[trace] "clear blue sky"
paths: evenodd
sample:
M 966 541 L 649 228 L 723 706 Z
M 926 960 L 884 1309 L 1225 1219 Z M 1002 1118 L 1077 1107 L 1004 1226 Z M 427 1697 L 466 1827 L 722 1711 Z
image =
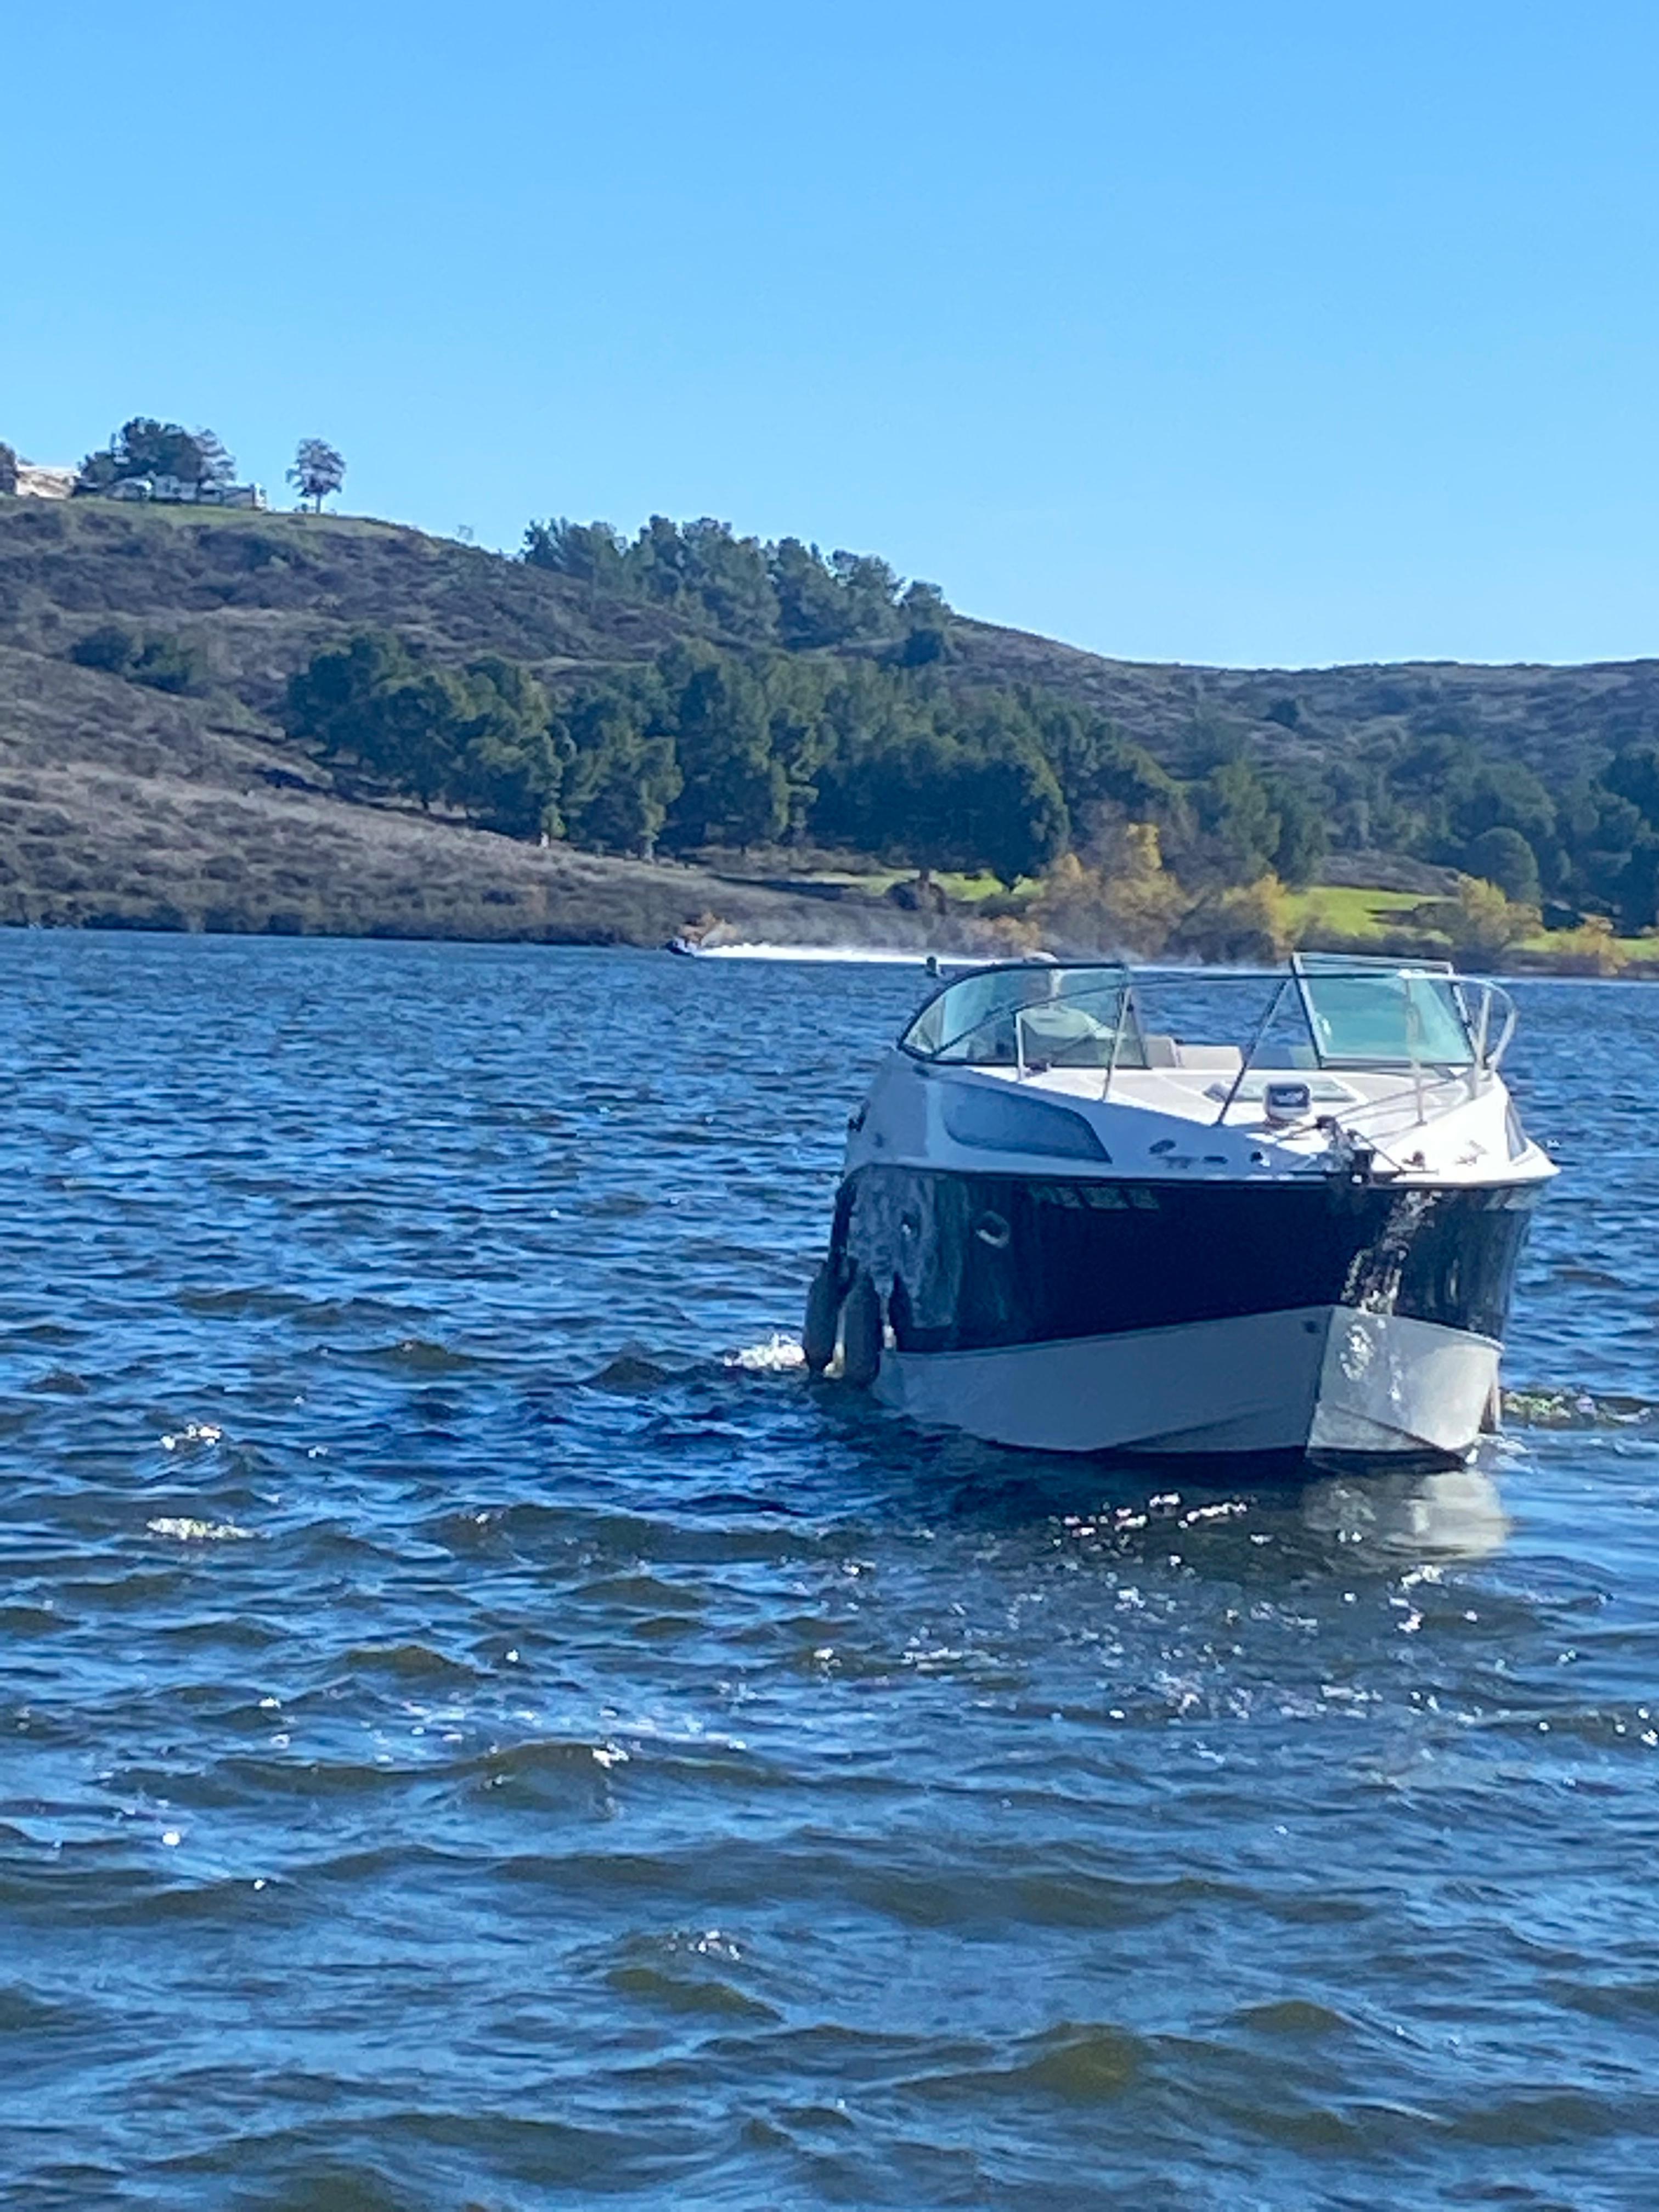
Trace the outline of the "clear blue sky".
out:
M 1659 651 L 1659 7 L 1228 0 L 797 6 L 499 0 L 146 7 L 60 3 L 9 13 L 0 182 L 0 434 L 35 460 L 73 460 L 133 411 L 210 424 L 274 491 L 300 434 L 325 435 L 349 458 L 345 507 L 514 548 L 532 514 L 637 523 L 652 510 L 881 552 L 968 610 L 1122 655 L 1268 665 L 1421 656 L 1571 660 Z

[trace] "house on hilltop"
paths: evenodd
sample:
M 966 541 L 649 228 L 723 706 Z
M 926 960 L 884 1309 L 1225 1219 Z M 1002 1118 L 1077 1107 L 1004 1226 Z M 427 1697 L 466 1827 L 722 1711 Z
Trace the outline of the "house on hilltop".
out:
M 15 495 L 46 500 L 64 500 L 73 497 L 100 496 L 125 501 L 196 505 L 263 510 L 268 503 L 264 487 L 256 483 L 226 483 L 210 480 L 196 481 L 165 474 L 132 476 L 102 485 L 88 482 L 76 468 L 34 464 L 20 459 L 16 462 Z
M 230 507 L 264 509 L 267 503 L 264 488 L 257 484 L 223 483 L 209 480 L 194 482 L 173 476 L 157 475 L 119 478 L 104 489 L 89 486 L 78 487 L 83 495 L 100 495 L 120 501 L 175 504 L 196 504 Z

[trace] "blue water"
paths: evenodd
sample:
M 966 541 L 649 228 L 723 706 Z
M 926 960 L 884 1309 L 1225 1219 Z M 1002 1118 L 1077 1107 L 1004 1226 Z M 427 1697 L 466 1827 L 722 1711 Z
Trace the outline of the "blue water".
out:
M 6 1492 L 0 1610 L 0 2195 L 7 2207 L 515 2208 L 633 2202 L 682 2207 L 1645 2206 L 1659 2129 L 1659 1437 L 1657 992 L 1616 985 L 1522 985 L 1516 1089 L 1563 1163 L 1527 1261 L 1507 1372 L 1522 1419 L 1467 1474 L 1246 1495 L 1159 1493 L 915 1433 L 787 1364 L 805 1283 L 823 1239 L 845 1112 L 918 989 L 913 975 L 521 950 L 9 934 L 3 940 L 0 1431 Z

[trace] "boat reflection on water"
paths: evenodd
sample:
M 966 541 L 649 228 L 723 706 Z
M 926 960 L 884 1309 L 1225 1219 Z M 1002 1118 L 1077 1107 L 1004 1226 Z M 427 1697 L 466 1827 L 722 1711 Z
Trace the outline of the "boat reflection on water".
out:
M 1299 1496 L 1303 1524 L 1312 1534 L 1343 1546 L 1362 1547 L 1392 1568 L 1410 1560 L 1477 1560 L 1502 1549 L 1512 1528 L 1493 1476 L 1473 1462 L 1456 1468 L 1417 1475 L 1370 1475 L 1362 1480 L 1331 1477 L 1309 1482 Z
M 916 1504 L 944 1504 L 949 1520 L 1011 1533 L 1057 1523 L 1085 1547 L 1104 1541 L 1115 1556 L 1162 1555 L 1178 1547 L 1183 1563 L 1207 1574 L 1255 1578 L 1273 1561 L 1295 1560 L 1299 1571 L 1394 1575 L 1410 1566 L 1481 1560 L 1502 1550 L 1513 1528 L 1493 1469 L 1495 1443 L 1453 1468 L 1332 1474 L 1310 1472 L 1302 1478 L 1243 1483 L 1224 1456 L 1186 1462 L 1177 1474 L 1157 1461 L 1080 1463 L 1061 1455 L 1016 1453 L 958 1435 L 934 1434 L 912 1471 Z

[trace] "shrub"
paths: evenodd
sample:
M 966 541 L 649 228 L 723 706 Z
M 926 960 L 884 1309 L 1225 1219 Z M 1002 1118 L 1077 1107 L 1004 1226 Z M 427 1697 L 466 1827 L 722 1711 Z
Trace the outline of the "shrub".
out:
M 118 623 L 107 623 L 88 633 L 71 646 L 70 658 L 81 667 L 120 675 L 126 673 L 141 653 L 141 642 L 137 635 Z
M 86 634 L 70 647 L 70 657 L 77 665 L 113 674 L 173 695 L 195 689 L 202 672 L 201 656 L 192 646 L 175 637 L 154 637 L 144 641 L 120 623 L 111 623 Z
M 127 672 L 130 680 L 171 694 L 183 694 L 196 688 L 201 673 L 201 658 L 194 647 L 177 638 L 164 637 L 148 640 Z
M 1201 898 L 1182 921 L 1171 940 L 1171 949 L 1200 960 L 1234 963 L 1274 963 L 1285 958 L 1294 933 L 1289 901 L 1281 882 L 1269 872 L 1251 884 L 1234 886 Z
M 1494 958 L 1542 927 L 1537 908 L 1509 899 L 1496 884 L 1462 875 L 1455 899 L 1428 902 L 1411 910 L 1407 919 L 1419 927 L 1443 933 L 1455 953 Z
M 1611 921 L 1604 916 L 1590 915 L 1572 929 L 1555 933 L 1551 946 L 1550 967 L 1556 973 L 1610 977 L 1620 974 L 1628 964 L 1628 957 L 1614 938 Z

